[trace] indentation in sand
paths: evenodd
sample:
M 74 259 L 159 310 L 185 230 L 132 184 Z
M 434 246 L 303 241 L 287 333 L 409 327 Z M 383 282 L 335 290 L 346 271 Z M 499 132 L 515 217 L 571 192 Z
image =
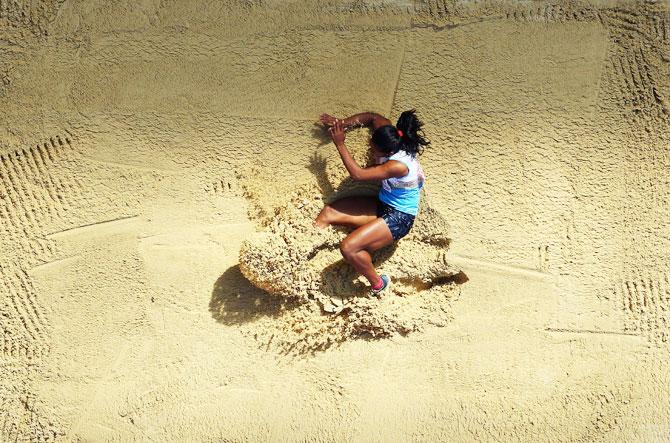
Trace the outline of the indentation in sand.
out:
M 460 270 L 447 262 L 446 255 L 451 240 L 448 221 L 431 206 L 428 197 L 423 193 L 420 211 L 409 234 L 401 240 L 373 253 L 373 260 L 379 272 L 391 275 L 393 284 L 381 299 L 368 296 L 368 284 L 341 256 L 338 245 L 352 229 L 330 226 L 324 230 L 313 226 L 313 221 L 325 203 L 344 195 L 369 194 L 377 188 L 369 184 L 354 182 L 342 172 L 343 166 L 335 161 L 328 162 L 315 154 L 311 167 L 319 185 L 307 184 L 296 190 L 289 203 L 275 209 L 274 214 L 267 218 L 262 229 L 244 242 L 240 250 L 240 272 L 251 282 L 271 295 L 289 301 L 293 306 L 276 326 L 288 343 L 294 344 L 292 335 L 301 334 L 303 346 L 295 350 L 321 349 L 353 337 L 368 335 L 379 338 L 421 330 L 427 324 L 445 324 L 449 318 L 449 301 L 458 290 L 452 285 Z M 361 165 L 368 161 L 366 149 L 354 146 L 350 149 Z

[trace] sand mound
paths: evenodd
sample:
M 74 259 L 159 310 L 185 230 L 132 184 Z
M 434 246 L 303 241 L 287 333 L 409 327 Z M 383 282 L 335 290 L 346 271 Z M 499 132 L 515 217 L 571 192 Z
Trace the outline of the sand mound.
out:
M 239 260 L 241 273 L 256 286 L 273 296 L 297 302 L 300 308 L 292 310 L 295 322 L 289 322 L 293 331 L 307 336 L 308 348 L 319 349 L 347 338 L 363 335 L 382 337 L 419 330 L 428 323 L 443 324 L 448 318 L 444 290 L 450 291 L 454 277 L 461 271 L 446 262 L 446 252 L 450 243 L 449 225 L 444 217 L 431 207 L 429 199 L 424 194 L 420 212 L 409 235 L 397 242 L 374 253 L 373 260 L 379 271 L 392 276 L 393 284 L 388 294 L 381 300 L 368 297 L 367 284 L 341 256 L 338 245 L 350 230 L 342 227 L 316 228 L 312 224 L 325 202 L 343 195 L 350 195 L 358 192 L 367 193 L 371 190 L 369 184 L 358 184 L 349 180 L 332 161 L 328 166 L 323 165 L 317 183 L 341 182 L 328 197 L 323 197 L 324 186 L 307 184 L 298 189 L 288 203 L 275 209 L 274 215 L 267 219 L 262 230 L 245 241 L 241 247 Z M 365 162 L 365 150 L 356 152 L 360 162 Z

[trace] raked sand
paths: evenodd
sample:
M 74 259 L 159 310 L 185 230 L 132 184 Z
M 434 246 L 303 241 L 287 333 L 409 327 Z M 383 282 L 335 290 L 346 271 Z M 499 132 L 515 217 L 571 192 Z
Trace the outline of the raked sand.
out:
M 670 262 L 670 11 L 664 2 L 554 1 L 550 2 L 342 1 L 180 1 L 0 0 L 0 441 L 667 441 L 670 437 Z M 423 227 L 378 257 L 380 267 L 399 276 L 395 291 L 378 301 L 359 296 L 365 289 L 339 260 L 336 244 L 343 232 L 313 233 L 306 221 L 333 196 L 375 189 L 349 184 L 337 152 L 316 121 L 323 111 L 341 117 L 374 110 L 395 121 L 401 112 L 415 107 L 431 144 L 420 159 L 426 174 Z M 347 145 L 363 162 L 369 133 L 361 128 L 347 133 Z

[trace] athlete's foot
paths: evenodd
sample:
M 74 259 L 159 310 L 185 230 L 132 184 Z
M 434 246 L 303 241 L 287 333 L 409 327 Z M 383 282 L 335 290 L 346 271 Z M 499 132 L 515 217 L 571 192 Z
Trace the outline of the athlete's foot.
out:
M 370 295 L 377 296 L 379 296 L 383 291 L 389 287 L 391 282 L 390 277 L 384 274 L 382 276 L 381 274 L 379 281 L 374 286 L 373 284 L 370 290 Z
M 312 224 L 314 228 L 324 229 L 328 227 L 330 225 L 328 224 L 323 224 L 315 220 Z

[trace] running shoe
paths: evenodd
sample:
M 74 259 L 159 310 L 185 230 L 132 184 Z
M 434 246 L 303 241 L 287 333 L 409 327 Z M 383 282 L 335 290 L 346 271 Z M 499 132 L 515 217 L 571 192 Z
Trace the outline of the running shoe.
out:
M 391 282 L 390 277 L 384 274 L 383 274 L 379 277 L 382 279 L 383 283 L 382 287 L 378 289 L 371 288 L 370 291 L 370 295 L 377 296 L 383 291 L 389 287 Z

